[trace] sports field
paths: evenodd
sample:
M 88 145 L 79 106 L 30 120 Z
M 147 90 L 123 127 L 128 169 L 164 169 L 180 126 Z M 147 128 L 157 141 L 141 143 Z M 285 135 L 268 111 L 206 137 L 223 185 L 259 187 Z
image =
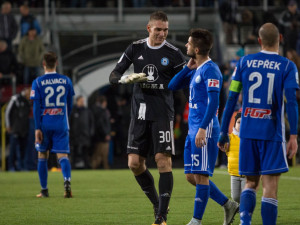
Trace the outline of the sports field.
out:
M 25 225 L 126 225 L 150 225 L 154 222 L 153 211 L 152 207 L 148 200 L 140 189 L 130 171 L 126 169 L 122 170 L 72 171 L 72 188 L 74 199 L 63 199 L 63 189 L 62 174 L 59 172 L 49 172 L 48 185 L 50 197 L 48 198 L 38 199 L 34 196 L 40 191 L 38 176 L 37 172 L 18 172 L 12 173 L 4 172 L 0 172 L 0 225 L 12 225 L 16 224 Z M 295 168 L 291 168 L 290 172 L 282 176 L 279 187 L 279 202 L 278 225 L 300 225 L 300 167 Z M 172 198 L 170 204 L 170 210 L 168 220 L 168 225 L 185 225 L 191 218 L 193 214 L 193 207 L 195 190 L 194 187 L 187 183 L 183 173 L 183 169 L 174 169 L 174 186 Z M 222 225 L 223 221 L 223 209 L 210 199 L 203 220 L 203 225 Z M 230 196 L 230 177 L 225 170 L 216 169 L 213 180 L 227 196 Z M 253 216 L 253 225 L 258 225 L 262 224 L 260 217 L 260 210 L 261 188 L 258 193 L 258 197 L 257 206 Z M 156 185 L 158 183 L 158 174 L 157 170 L 153 169 L 151 171 L 155 178 Z M 240 224 L 237 215 L 234 224 Z

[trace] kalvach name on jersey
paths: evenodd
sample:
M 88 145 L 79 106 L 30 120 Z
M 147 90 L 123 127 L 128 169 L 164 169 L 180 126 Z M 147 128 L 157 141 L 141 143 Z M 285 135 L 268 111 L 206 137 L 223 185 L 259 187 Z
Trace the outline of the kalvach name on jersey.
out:
M 122 74 L 128 69 L 131 64 L 133 64 L 135 73 L 146 73 L 148 80 L 148 82 L 134 84 L 131 109 L 132 114 L 132 118 L 137 118 L 143 120 L 150 120 L 154 121 L 165 120 L 174 120 L 173 93 L 168 88 L 168 84 L 174 75 L 181 70 L 186 63 L 183 55 L 181 51 L 166 41 L 165 41 L 159 46 L 153 47 L 148 44 L 148 38 L 146 38 L 132 43 L 126 50 L 121 57 L 115 69 L 113 69 Z
M 209 59 L 199 66 L 195 72 L 191 80 L 189 89 L 190 93 L 189 98 L 189 133 L 194 134 L 198 132 L 201 123 L 204 117 L 208 104 L 208 92 L 212 91 L 216 92 L 220 92 L 222 85 L 222 75 L 218 66 L 214 62 Z M 206 136 L 209 138 L 214 137 L 218 137 L 220 132 L 220 128 L 218 120 L 216 114 L 209 124 L 207 128 Z
M 286 58 L 279 55 L 273 52 L 261 51 L 261 52 L 243 57 L 239 61 L 235 70 L 230 88 L 231 91 L 240 92 L 243 88 L 243 106 L 240 133 L 240 137 L 245 138 L 265 140 L 281 141 L 285 141 L 284 110 L 284 94 L 283 89 L 292 88 L 298 89 L 298 72 L 294 63 Z
M 34 80 L 32 84 L 31 99 L 36 100 L 40 99 L 41 106 L 42 126 L 44 125 L 51 129 L 64 129 L 64 128 L 68 129 L 68 117 L 67 100 L 74 95 L 74 92 L 71 80 L 66 76 L 56 73 L 48 73 L 42 76 L 41 76 Z

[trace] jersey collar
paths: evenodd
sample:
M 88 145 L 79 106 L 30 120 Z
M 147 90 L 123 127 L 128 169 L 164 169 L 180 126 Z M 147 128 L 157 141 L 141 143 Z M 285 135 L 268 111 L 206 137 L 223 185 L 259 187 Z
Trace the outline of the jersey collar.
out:
M 148 41 L 149 41 L 149 38 L 146 38 L 147 42 L 147 46 L 151 49 L 158 49 L 162 47 L 164 44 L 165 46 L 166 40 L 164 40 L 162 44 L 159 46 L 151 46 Z
M 56 74 L 58 72 L 46 72 L 45 75 L 48 74 Z
M 278 53 L 276 52 L 274 52 L 263 50 L 262 49 L 261 53 L 270 54 L 274 54 L 278 55 Z
M 209 58 L 199 66 L 197 67 L 197 71 L 199 69 L 205 64 L 210 61 L 211 61 L 211 58 Z

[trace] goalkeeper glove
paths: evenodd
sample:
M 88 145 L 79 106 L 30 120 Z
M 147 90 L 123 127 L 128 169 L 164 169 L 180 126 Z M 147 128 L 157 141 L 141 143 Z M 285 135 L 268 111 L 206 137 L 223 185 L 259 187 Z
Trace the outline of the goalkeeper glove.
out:
M 129 75 L 123 75 L 119 81 L 119 83 L 124 84 L 129 84 L 143 82 L 149 81 L 148 80 L 145 73 L 133 73 Z

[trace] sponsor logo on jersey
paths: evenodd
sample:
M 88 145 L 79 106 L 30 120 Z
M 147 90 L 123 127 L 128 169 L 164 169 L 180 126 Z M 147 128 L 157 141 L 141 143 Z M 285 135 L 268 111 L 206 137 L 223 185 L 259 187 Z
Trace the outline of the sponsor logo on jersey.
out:
M 200 83 L 201 79 L 200 75 L 198 75 L 195 80 L 196 83 Z
M 164 66 L 167 66 L 169 63 L 169 59 L 165 57 L 164 56 L 161 60 L 161 64 Z
M 143 74 L 144 72 L 147 76 L 148 80 L 148 82 L 154 82 L 159 78 L 158 71 L 158 70 L 155 65 L 151 64 L 146 65 L 143 69 L 142 72 Z
M 142 55 L 138 57 L 138 60 L 143 60 L 144 59 Z
M 197 109 L 197 104 L 195 102 L 194 104 L 190 102 L 189 104 L 189 108 L 196 109 Z
M 153 84 L 141 83 L 139 84 L 141 88 L 152 89 L 164 89 L 164 85 L 162 84 Z
M 35 90 L 31 90 L 30 96 L 33 97 L 35 97 Z
M 46 114 L 51 115 L 64 115 L 62 108 L 49 108 L 44 110 L 43 115 L 48 115 Z
M 215 79 L 208 79 L 208 87 L 214 87 L 219 88 L 219 80 Z
M 266 119 L 270 119 L 271 118 L 270 116 L 272 112 L 270 109 L 265 109 L 255 108 L 247 107 L 244 112 L 244 117 L 246 117 L 250 116 L 252 118 Z

